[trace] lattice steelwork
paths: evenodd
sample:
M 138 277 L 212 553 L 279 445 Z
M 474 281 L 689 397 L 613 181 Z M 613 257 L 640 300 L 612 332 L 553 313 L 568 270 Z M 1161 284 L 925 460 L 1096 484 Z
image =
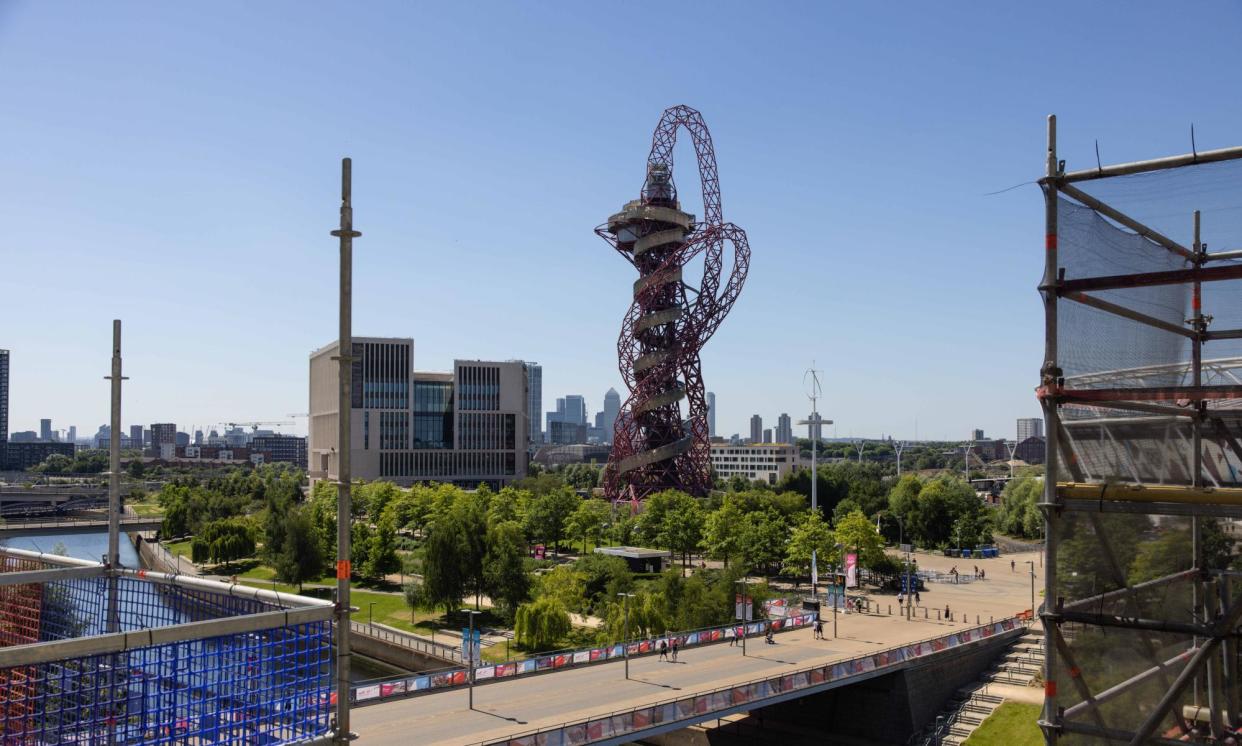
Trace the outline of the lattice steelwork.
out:
M 1048 743 L 1236 743 L 1242 723 L 1242 668 L 1238 641 L 1242 633 L 1242 559 L 1238 555 L 1238 519 L 1242 519 L 1242 243 L 1242 147 L 1200 152 L 1169 158 L 1067 172 L 1057 156 L 1055 118 L 1050 118 L 1046 177 L 1041 180 L 1046 202 L 1045 273 L 1040 288 L 1044 298 L 1046 341 L 1039 393 L 1046 420 L 1047 462 L 1042 506 L 1046 515 L 1045 600 L 1041 614 L 1045 635 L 1045 705 L 1040 723 Z
M 624 319 L 618 342 L 619 369 L 630 392 L 615 422 L 612 454 L 603 479 L 608 498 L 638 500 L 656 491 L 673 488 L 704 496 L 711 487 L 707 411 L 699 353 L 739 296 L 748 270 L 750 251 L 744 230 L 723 221 L 718 176 L 711 137 L 700 113 L 684 105 L 666 109 L 656 129 L 640 198 L 630 202 L 596 231 L 638 270 L 634 299 Z M 689 131 L 697 155 L 705 215 L 702 221 L 682 211 L 673 180 L 673 150 L 679 128 Z M 687 283 L 685 266 L 701 254 L 705 264 L 697 288 Z M 725 242 L 732 246 L 732 268 L 722 285 Z M 682 399 L 689 409 L 683 418 Z
M 243 587 L 131 570 L 110 571 L 102 566 L 76 562 L 64 565 L 34 554 L 1 549 L 0 560 L 0 744 L 101 743 L 167 743 L 272 744 L 319 740 L 328 735 L 331 694 L 331 604 L 293 597 L 281 604 L 276 595 Z M 116 593 L 116 633 L 106 633 L 109 593 Z M 28 583 L 18 575 L 50 578 Z M 296 608 L 301 599 L 314 605 Z

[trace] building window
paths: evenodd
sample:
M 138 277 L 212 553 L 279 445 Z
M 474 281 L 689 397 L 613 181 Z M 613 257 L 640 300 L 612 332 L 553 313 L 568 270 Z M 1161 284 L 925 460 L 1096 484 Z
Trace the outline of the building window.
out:
M 363 425 L 363 450 L 369 450 L 369 411 L 364 410 Z

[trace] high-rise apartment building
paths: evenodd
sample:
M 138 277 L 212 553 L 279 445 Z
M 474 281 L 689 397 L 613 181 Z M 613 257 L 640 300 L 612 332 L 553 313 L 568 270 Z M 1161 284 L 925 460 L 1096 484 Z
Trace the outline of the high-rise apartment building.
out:
M 5 446 L 8 440 L 9 426 L 9 378 L 10 352 L 6 349 L 0 349 L 0 463 L 4 463 L 5 453 Z
M 53 442 L 52 420 L 45 418 L 40 420 L 40 432 L 39 439 L 44 442 Z
M 413 339 L 355 337 L 353 341 L 351 375 L 351 468 L 354 478 L 389 480 L 403 485 L 423 481 L 439 481 L 474 487 L 483 482 L 498 486 L 526 476 L 531 428 L 529 424 L 529 371 L 526 362 L 456 361 L 451 373 L 426 373 L 414 371 Z M 308 460 L 311 479 L 337 478 L 338 397 L 337 343 L 311 353 L 309 371 L 310 378 Z
M 772 428 L 764 428 L 763 433 L 763 443 L 770 444 L 774 442 L 773 437 L 773 432 Z
M 149 449 L 156 458 L 169 459 L 175 456 L 177 430 L 175 423 L 153 423 L 150 427 L 151 438 L 149 444 Z
M 251 453 L 263 453 L 264 463 L 291 463 L 303 469 L 307 468 L 307 439 L 302 437 L 278 434 L 253 437 L 250 446 Z
M 76 444 L 77 436 L 77 430 L 76 426 L 70 426 L 68 429 L 66 439 L 68 443 Z
M 543 434 L 541 426 L 542 420 L 542 368 L 540 364 L 527 362 L 525 365 L 527 373 L 528 404 L 527 413 L 530 426 L 529 441 L 533 446 L 543 443 Z
M 1043 437 L 1043 418 L 1017 418 L 1017 425 L 1016 440 L 1020 443 L 1031 437 Z
M 760 415 L 754 413 L 750 420 L 750 442 L 758 444 L 764 442 L 762 439 L 763 431 L 762 419 Z
M 781 443 L 794 444 L 795 442 L 792 426 L 792 421 L 790 417 L 787 413 L 782 413 L 778 418 L 777 426 L 775 430 L 775 443 Z
M 145 446 L 144 441 L 144 428 L 140 425 L 131 425 L 129 438 L 130 440 L 131 448 L 142 450 Z
M 707 414 L 709 433 L 709 437 L 714 437 L 717 435 L 716 422 L 716 395 L 712 392 L 706 392 L 707 410 Z
M 971 438 L 975 441 L 985 440 L 985 433 L 983 429 L 974 429 L 972 433 L 973 437 Z

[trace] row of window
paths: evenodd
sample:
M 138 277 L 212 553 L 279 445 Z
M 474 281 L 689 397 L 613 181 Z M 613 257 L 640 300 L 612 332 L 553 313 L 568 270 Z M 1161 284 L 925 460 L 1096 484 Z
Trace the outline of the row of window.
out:
M 410 345 L 389 343 L 354 343 L 352 347 L 351 379 L 351 405 L 356 408 L 406 409 L 409 405 Z
M 500 368 L 492 366 L 468 366 L 464 365 L 458 368 L 458 395 L 460 399 L 460 409 L 478 411 L 499 410 Z
M 394 450 L 408 447 L 409 439 L 409 422 L 408 415 L 404 412 L 380 411 L 380 449 L 385 450 Z
M 420 381 L 416 380 L 414 384 L 414 402 L 413 411 L 417 413 L 447 413 L 452 411 L 453 405 L 453 383 L 449 381 Z
M 727 456 L 721 456 L 713 455 L 711 459 L 713 464 L 718 463 L 726 464 L 731 463 L 735 464 L 740 463 L 764 464 L 787 463 L 787 458 L 783 456 L 776 457 L 766 456 L 751 456 L 747 457 Z
M 497 476 L 512 476 L 516 474 L 516 462 L 517 456 L 514 452 L 409 451 L 405 452 L 389 452 L 380 454 L 380 477 L 452 478 Z
M 458 415 L 458 429 L 459 447 L 464 450 L 479 450 L 512 449 L 516 448 L 516 418 L 514 414 L 490 413 L 463 413 Z

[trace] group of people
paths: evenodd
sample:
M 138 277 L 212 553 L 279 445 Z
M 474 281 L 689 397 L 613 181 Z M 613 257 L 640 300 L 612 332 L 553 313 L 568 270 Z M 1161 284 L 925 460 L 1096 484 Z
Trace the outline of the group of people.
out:
M 675 636 L 671 638 L 671 645 L 669 640 L 661 639 L 659 646 L 659 660 L 677 662 L 679 646 L 679 638 Z

